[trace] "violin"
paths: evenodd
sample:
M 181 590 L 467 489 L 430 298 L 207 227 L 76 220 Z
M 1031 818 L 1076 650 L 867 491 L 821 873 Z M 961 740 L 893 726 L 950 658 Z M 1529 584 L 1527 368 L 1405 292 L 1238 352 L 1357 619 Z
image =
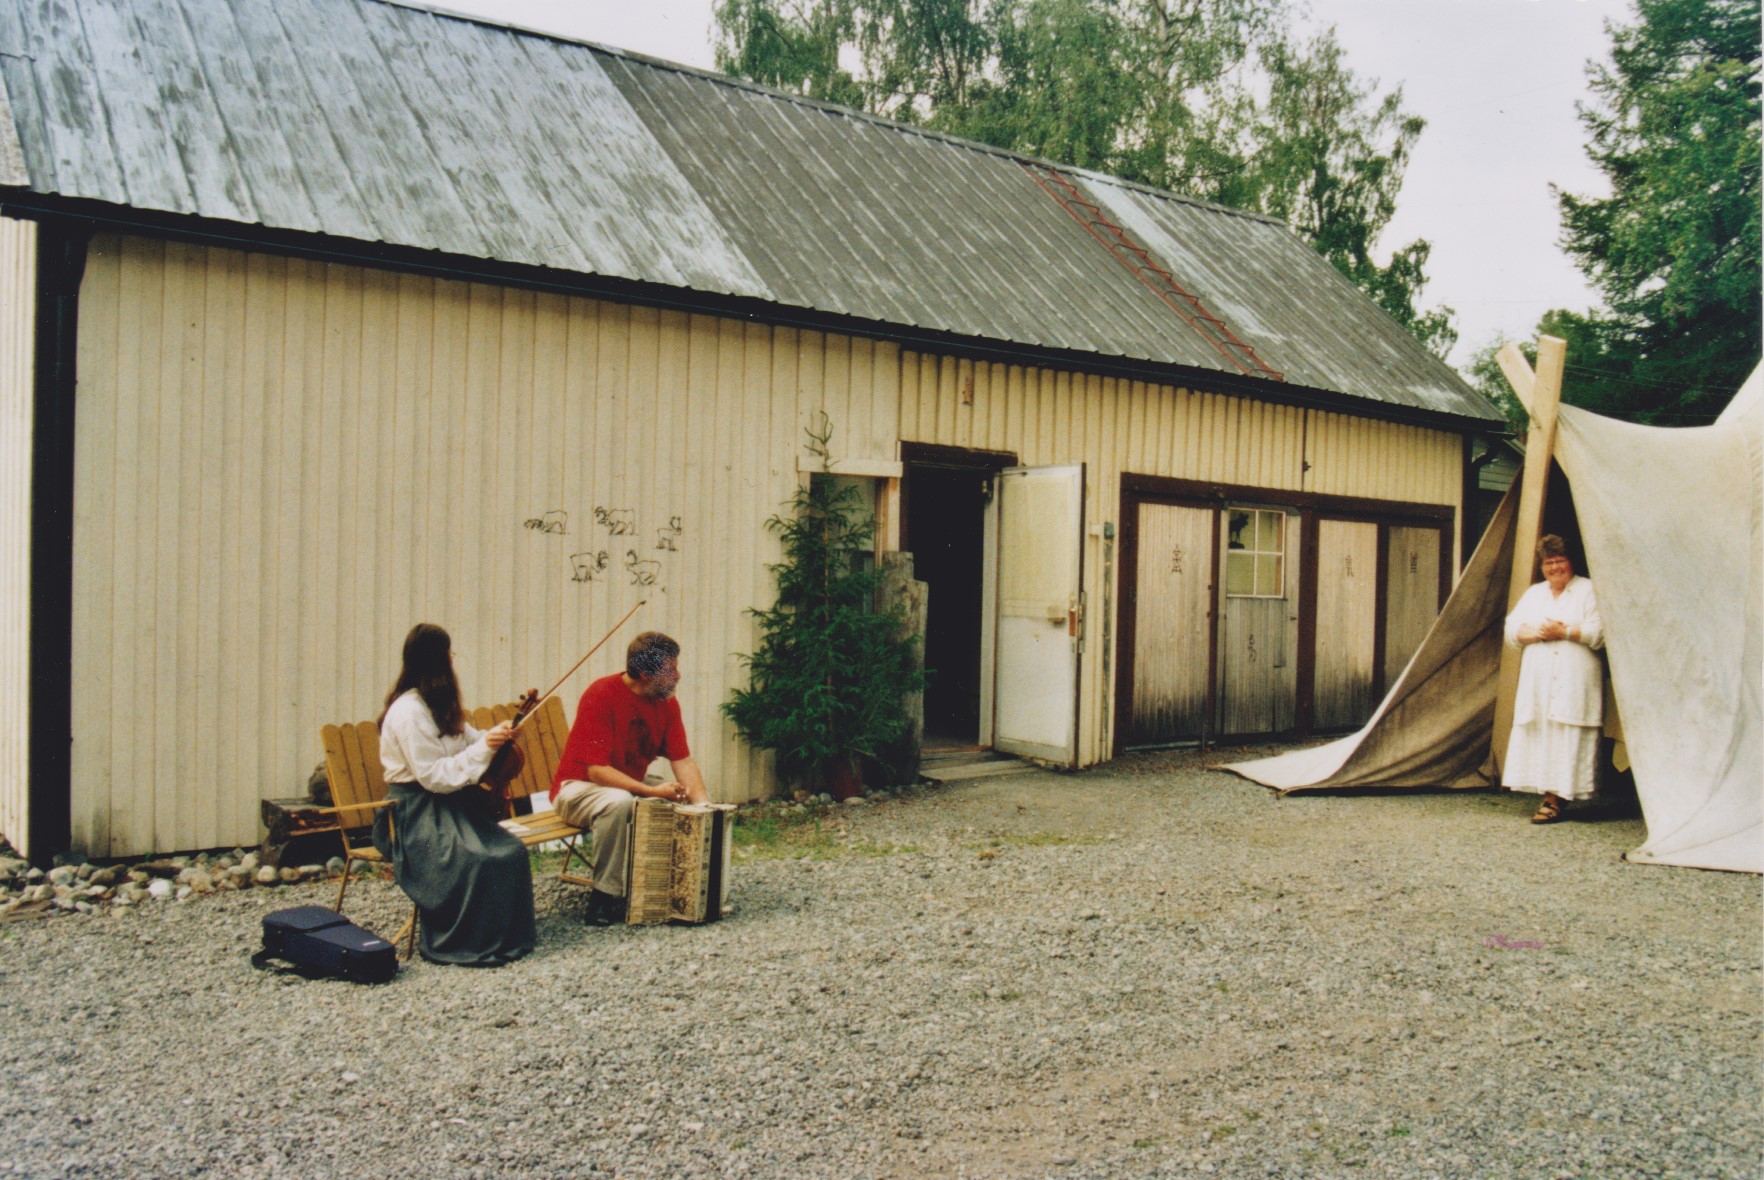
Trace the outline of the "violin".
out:
M 541 699 L 537 688 L 530 688 L 520 699 L 511 722 L 512 730 L 508 741 L 496 750 L 491 762 L 478 784 L 491 794 L 495 811 L 505 818 L 513 818 L 513 805 L 509 788 L 525 769 L 526 760 L 519 744 L 519 726 L 537 707 Z

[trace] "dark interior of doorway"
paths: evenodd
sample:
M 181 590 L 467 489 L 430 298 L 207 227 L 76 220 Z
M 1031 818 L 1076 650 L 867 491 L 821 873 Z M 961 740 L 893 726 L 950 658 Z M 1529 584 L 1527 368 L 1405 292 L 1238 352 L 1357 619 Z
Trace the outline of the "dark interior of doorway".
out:
M 973 747 L 979 739 L 981 614 L 984 512 L 989 473 L 983 470 L 909 465 L 906 472 L 906 543 L 914 557 L 914 577 L 929 586 L 924 660 L 928 675 L 924 697 L 926 747 Z

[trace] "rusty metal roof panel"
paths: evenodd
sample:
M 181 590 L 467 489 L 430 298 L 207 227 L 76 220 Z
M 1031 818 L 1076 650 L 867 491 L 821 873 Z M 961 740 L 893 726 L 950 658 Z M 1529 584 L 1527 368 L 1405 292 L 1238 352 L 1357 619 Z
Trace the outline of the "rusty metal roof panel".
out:
M 1246 366 L 1196 331 L 1034 180 L 1036 161 L 612 49 L 377 0 L 0 0 L 0 78 L 31 191 L 648 282 L 997 342 L 1235 373 Z M 1496 420 L 1497 413 L 1279 223 L 1064 168 L 1060 171 L 1288 382 L 1400 406 Z

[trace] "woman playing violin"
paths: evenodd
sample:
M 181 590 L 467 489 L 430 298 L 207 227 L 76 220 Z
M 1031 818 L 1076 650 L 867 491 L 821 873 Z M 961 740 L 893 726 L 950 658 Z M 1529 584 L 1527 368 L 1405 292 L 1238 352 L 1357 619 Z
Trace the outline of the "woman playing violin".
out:
M 513 735 L 507 722 L 481 733 L 465 721 L 447 631 L 426 622 L 413 628 L 405 640 L 400 675 L 389 693 L 379 725 L 381 758 L 390 806 L 391 832 L 382 818 L 376 825 L 375 841 L 394 868 L 397 882 L 420 910 L 420 952 L 431 962 L 496 967 L 528 954 L 536 939 L 530 862 L 521 843 L 501 827 L 479 784 L 495 754 Z

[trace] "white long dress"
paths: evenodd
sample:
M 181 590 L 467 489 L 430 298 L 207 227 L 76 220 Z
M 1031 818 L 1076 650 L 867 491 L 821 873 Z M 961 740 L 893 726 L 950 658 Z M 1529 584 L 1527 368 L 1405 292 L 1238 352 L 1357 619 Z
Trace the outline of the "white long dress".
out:
M 1528 588 L 1505 622 L 1505 642 L 1519 648 L 1519 627 L 1556 620 L 1579 630 L 1580 638 L 1524 644 L 1513 726 L 1502 775 L 1502 785 L 1511 790 L 1541 794 L 1549 792 L 1569 801 L 1592 797 L 1596 786 L 1596 756 L 1603 715 L 1602 666 L 1596 652 L 1605 642 L 1593 584 L 1588 578 L 1576 576 L 1555 596 L 1546 580 Z

